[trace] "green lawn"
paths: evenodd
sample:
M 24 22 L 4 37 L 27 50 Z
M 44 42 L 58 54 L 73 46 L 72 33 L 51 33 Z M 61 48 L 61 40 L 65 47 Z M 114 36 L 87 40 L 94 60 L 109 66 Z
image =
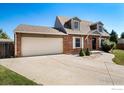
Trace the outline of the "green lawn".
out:
M 113 49 L 113 53 L 115 56 L 116 57 L 112 60 L 117 64 L 122 65 L 124 65 L 124 50 L 115 49 L 114 51 Z
M 36 83 L 18 74 L 0 65 L 0 85 L 38 85 Z

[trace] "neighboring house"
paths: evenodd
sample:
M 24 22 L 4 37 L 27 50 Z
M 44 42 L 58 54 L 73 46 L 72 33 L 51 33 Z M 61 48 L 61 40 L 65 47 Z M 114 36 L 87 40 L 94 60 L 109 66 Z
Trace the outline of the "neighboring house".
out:
M 0 58 L 7 58 L 15 56 L 14 55 L 14 42 L 12 40 L 8 39 L 0 39 Z
M 119 49 L 123 49 L 124 51 L 124 39 L 120 38 L 119 40 L 118 38 L 117 48 Z
M 50 54 L 67 53 L 67 54 L 74 53 L 79 53 L 79 52 L 81 48 L 85 49 L 88 48 L 91 50 L 96 50 L 100 49 L 101 45 L 101 41 L 107 38 L 109 38 L 109 33 L 104 29 L 103 24 L 101 21 L 95 23 L 88 21 L 82 20 L 77 17 L 69 18 L 61 16 L 57 16 L 56 18 L 55 25 L 54 27 L 35 26 L 28 25 L 24 25 L 22 24 L 16 27 L 15 32 L 15 56 L 28 56 L 39 55 Z

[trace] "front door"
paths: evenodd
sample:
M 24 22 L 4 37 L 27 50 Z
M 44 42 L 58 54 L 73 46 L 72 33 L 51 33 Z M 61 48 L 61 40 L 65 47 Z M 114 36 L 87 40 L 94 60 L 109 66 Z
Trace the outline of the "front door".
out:
M 92 49 L 95 50 L 96 48 L 96 38 L 92 38 Z

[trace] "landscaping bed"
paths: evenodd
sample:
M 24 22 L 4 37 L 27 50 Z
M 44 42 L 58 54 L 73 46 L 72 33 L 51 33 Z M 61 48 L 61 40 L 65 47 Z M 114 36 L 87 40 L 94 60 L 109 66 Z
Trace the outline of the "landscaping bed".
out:
M 38 85 L 36 83 L 18 74 L 0 65 L 0 85 Z

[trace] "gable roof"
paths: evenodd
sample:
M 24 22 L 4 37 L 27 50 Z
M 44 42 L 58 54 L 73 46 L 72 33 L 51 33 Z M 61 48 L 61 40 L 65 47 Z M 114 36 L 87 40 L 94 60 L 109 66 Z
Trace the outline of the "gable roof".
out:
M 69 21 L 71 18 L 63 16 L 57 16 L 57 17 L 65 31 L 66 31 L 67 34 L 71 34 L 84 35 L 88 35 L 91 30 L 90 29 L 90 25 L 94 24 L 95 23 L 93 22 L 84 20 L 80 20 L 80 30 L 79 31 L 75 30 L 74 30 L 67 28 L 64 27 L 65 23 Z M 109 34 L 105 31 L 99 33 L 103 36 L 109 36 Z M 96 22 L 95 25 L 97 23 L 101 23 L 102 25 L 102 22 L 100 21 Z M 92 33 L 92 35 L 100 35 L 98 34 Z M 76 17 L 78 19 L 80 18 L 78 18 Z M 74 18 L 75 18 L 75 17 L 74 17 Z
M 96 22 L 90 25 L 99 24 L 104 25 L 101 21 L 97 21 L 99 22 Z
M 75 31 L 71 29 L 65 28 L 64 28 L 66 32 L 68 34 L 74 34 L 83 35 L 87 35 L 87 34 L 90 30 L 89 25 L 93 23 L 92 22 L 83 20 L 81 20 L 80 23 L 80 31 Z M 61 23 L 63 27 L 65 26 L 63 25 L 71 19 L 71 18 L 66 17 L 62 16 L 57 16 L 58 19 Z
M 77 17 L 73 17 L 73 18 L 70 19 L 81 21 L 82 20 Z
M 71 18 L 63 16 L 57 16 L 57 17 L 63 26 L 65 23 L 66 22 L 69 20 L 70 20 Z M 94 22 L 83 20 L 81 20 L 77 17 L 73 17 L 72 19 L 75 18 L 79 19 L 80 21 L 84 23 L 89 25 L 93 23 Z
M 61 16 L 57 16 L 56 19 L 57 21 L 54 23 L 57 24 L 53 29 L 53 27 L 39 26 L 35 26 L 23 24 L 17 26 L 14 31 L 17 32 L 21 33 L 25 33 L 40 34 L 55 35 L 65 35 L 69 34 L 80 35 L 98 35 L 105 36 L 109 36 L 109 33 L 105 32 L 107 31 L 99 32 L 99 35 L 96 31 L 96 33 L 92 33 L 90 29 L 90 25 L 94 24 L 93 22 L 79 19 L 78 17 L 74 17 L 72 18 Z M 70 20 L 72 19 L 75 19 L 80 21 L 80 30 L 73 30 L 69 28 L 65 28 L 64 25 L 66 23 Z M 97 21 L 101 23 L 103 22 Z
M 14 32 L 15 31 L 16 32 L 23 33 L 27 33 L 40 34 L 44 34 L 57 35 L 67 35 L 65 33 L 61 32 L 60 31 L 55 29 L 56 28 L 42 26 L 35 26 L 23 24 L 19 25 L 15 28 Z

